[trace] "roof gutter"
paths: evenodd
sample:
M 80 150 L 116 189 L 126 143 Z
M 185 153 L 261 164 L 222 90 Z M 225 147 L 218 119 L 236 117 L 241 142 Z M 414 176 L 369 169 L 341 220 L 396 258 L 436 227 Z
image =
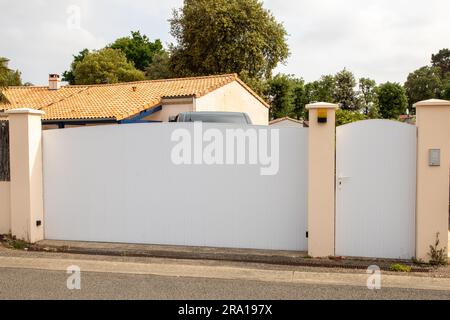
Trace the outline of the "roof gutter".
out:
M 56 120 L 43 120 L 42 123 L 44 125 L 58 125 L 59 128 L 63 128 L 67 125 L 75 125 L 98 124 L 124 124 L 141 123 L 160 122 L 156 121 L 143 120 L 143 118 L 147 117 L 154 113 L 162 110 L 162 105 L 146 110 L 145 110 L 130 118 L 125 119 L 121 120 L 117 120 L 114 118 L 104 118 L 82 119 L 70 119 L 64 120 L 66 119 Z
M 46 120 L 42 120 L 42 124 L 56 124 L 61 123 L 61 122 L 70 124 L 89 123 L 115 123 L 119 122 L 115 119 L 111 118 L 98 118 L 93 119 L 64 119 Z
M 58 125 L 58 128 L 65 128 L 66 125 L 70 125 L 81 126 L 89 124 L 111 124 L 118 123 L 118 121 L 114 119 L 68 119 L 66 120 L 62 119 L 60 120 L 42 120 L 42 124 L 45 125 Z

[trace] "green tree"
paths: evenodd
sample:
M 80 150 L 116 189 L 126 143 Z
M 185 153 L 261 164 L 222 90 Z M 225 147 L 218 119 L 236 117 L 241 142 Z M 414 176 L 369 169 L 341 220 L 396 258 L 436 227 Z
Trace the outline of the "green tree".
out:
M 144 71 L 152 64 L 154 56 L 158 54 L 159 55 L 164 54 L 164 49 L 160 40 L 158 39 L 151 43 L 150 39 L 145 35 L 141 35 L 140 31 L 132 31 L 130 37 L 123 37 L 116 40 L 108 47 L 121 50 L 124 54 L 129 62 L 133 62 L 135 67 L 139 70 Z
M 294 79 L 293 84 L 293 112 L 292 116 L 297 119 L 306 119 L 307 117 L 305 106 L 309 103 L 307 95 L 305 83 L 304 83 L 303 79 Z
M 334 103 L 335 101 L 334 97 L 335 85 L 335 81 L 333 75 L 326 75 L 322 76 L 320 80 L 308 83 L 305 86 L 305 94 L 307 98 L 308 102 L 325 102 Z
M 76 62 L 72 65 L 75 84 L 100 84 L 136 81 L 145 79 L 145 74 L 141 71 L 136 69 L 132 63 L 127 61 L 125 54 L 120 50 L 109 48 L 105 48 L 100 50 L 91 52 L 85 55 L 81 61 Z
M 266 89 L 264 96 L 269 100 L 271 105 L 270 114 L 271 119 L 274 119 L 288 116 L 293 118 L 300 119 L 305 118 L 305 106 L 309 101 L 306 94 L 305 85 L 303 79 L 298 79 L 291 75 L 279 74 L 267 82 Z
M 9 59 L 2 57 L 0 57 L 0 87 L 13 86 L 18 86 L 22 85 L 21 77 L 21 73 L 17 70 L 12 70 L 8 68 Z
M 338 109 L 337 111 L 336 109 L 336 126 L 344 125 L 350 123 L 354 122 L 368 119 L 368 117 L 362 113 L 358 111 L 346 110 L 342 109 Z
M 174 11 L 170 20 L 171 28 L 171 35 L 177 40 L 177 44 L 170 48 L 171 53 L 170 62 L 171 71 L 178 76 L 205 75 L 227 73 L 237 73 L 242 77 L 243 73 L 247 79 L 262 80 L 271 78 L 272 71 L 279 63 L 283 63 L 290 54 L 286 40 L 287 33 L 282 24 L 277 22 L 272 14 L 263 7 L 263 3 L 258 0 L 185 0 L 182 8 Z
M 172 73 L 170 69 L 169 62 L 170 64 L 170 58 L 168 52 L 160 52 L 162 53 L 155 54 L 152 61 L 146 69 L 145 72 L 146 78 L 151 80 L 158 79 L 165 79 L 172 78 Z
M 357 109 L 356 98 L 356 94 L 354 89 L 356 86 L 356 81 L 354 76 L 351 72 L 344 69 L 336 74 L 334 78 L 335 80 L 334 100 L 338 103 L 342 109 L 347 110 L 353 110 Z
M 382 118 L 381 113 L 380 115 L 380 110 L 377 101 L 377 97 L 376 100 L 374 104 L 369 110 L 368 114 L 366 116 L 370 119 L 378 119 Z
M 381 117 L 387 119 L 397 119 L 400 115 L 405 114 L 406 110 L 408 106 L 408 100 L 404 88 L 400 84 L 396 83 L 387 82 L 378 86 L 376 91 L 377 95 L 377 103 Z
M 361 78 L 359 81 L 358 104 L 363 110 L 363 111 L 365 115 L 369 115 L 370 111 L 375 107 L 376 95 L 376 83 L 374 80 L 367 78 Z
M 443 88 L 441 76 L 441 70 L 437 67 L 433 67 L 425 66 L 409 74 L 406 82 L 404 85 L 408 99 L 408 100 L 411 105 L 419 101 L 434 98 L 440 98 Z
M 270 118 L 275 119 L 287 116 L 290 116 L 293 112 L 294 95 L 293 94 L 293 81 L 290 75 L 279 74 L 272 79 L 268 82 L 268 90 L 266 94 L 270 102 L 271 107 L 270 110 Z
M 63 72 L 62 79 L 62 81 L 66 81 L 70 84 L 72 85 L 75 84 L 75 76 L 73 71 L 76 64 L 80 62 L 84 59 L 85 56 L 89 54 L 89 50 L 87 49 L 82 49 L 77 55 L 73 55 L 74 60 L 73 61 L 71 65 L 71 69 L 67 71 Z
M 436 67 L 440 69 L 441 73 L 441 77 L 442 79 L 446 78 L 450 78 L 450 50 L 446 48 L 441 50 L 436 54 L 432 54 L 432 57 L 431 62 L 433 67 Z
M 449 100 L 450 100 L 450 79 L 448 79 L 447 81 L 446 79 L 444 86 L 443 84 L 443 88 L 442 99 Z
M 258 94 L 263 97 L 265 97 L 265 93 L 267 92 L 270 79 L 265 79 L 257 78 L 249 76 L 248 71 L 244 71 L 239 74 L 240 79 L 244 81 L 250 88 Z

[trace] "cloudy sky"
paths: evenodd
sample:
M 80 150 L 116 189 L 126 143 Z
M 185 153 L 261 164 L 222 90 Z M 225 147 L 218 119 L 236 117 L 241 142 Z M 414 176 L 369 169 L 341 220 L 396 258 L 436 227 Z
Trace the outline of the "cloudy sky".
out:
M 380 82 L 391 81 L 404 82 L 409 72 L 429 63 L 431 54 L 445 47 L 450 47 L 450 0 L 265 0 L 264 5 L 272 11 L 276 18 L 284 24 L 288 32 L 291 55 L 286 65 L 278 67 L 277 71 L 294 74 L 308 81 L 317 79 L 324 74 L 335 73 L 345 67 L 355 73 L 357 77 L 366 76 Z M 23 80 L 38 84 L 46 84 L 48 73 L 61 73 L 69 67 L 73 54 L 84 48 L 95 49 L 101 48 L 118 37 L 127 35 L 130 30 L 139 30 L 153 39 L 160 38 L 165 44 L 173 41 L 169 34 L 169 25 L 167 21 L 171 14 L 171 10 L 182 5 L 183 0 L 32 0 L 0 0 L 0 55 L 10 58 L 10 67 L 21 70 Z

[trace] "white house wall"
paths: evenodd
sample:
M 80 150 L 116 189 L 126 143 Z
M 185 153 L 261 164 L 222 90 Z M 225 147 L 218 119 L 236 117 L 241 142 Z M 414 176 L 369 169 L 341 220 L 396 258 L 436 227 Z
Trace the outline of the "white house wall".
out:
M 182 112 L 187 112 L 194 111 L 193 98 L 188 100 L 184 98 L 181 103 L 172 103 L 163 101 L 162 106 L 162 110 L 155 113 L 145 118 L 142 120 L 146 120 L 168 122 L 171 116 L 175 116 Z
M 242 112 L 246 112 L 250 117 L 253 123 L 257 125 L 268 125 L 269 121 L 269 109 L 261 102 L 241 85 L 236 80 L 200 98 L 196 99 L 195 106 L 195 111 L 219 111 Z

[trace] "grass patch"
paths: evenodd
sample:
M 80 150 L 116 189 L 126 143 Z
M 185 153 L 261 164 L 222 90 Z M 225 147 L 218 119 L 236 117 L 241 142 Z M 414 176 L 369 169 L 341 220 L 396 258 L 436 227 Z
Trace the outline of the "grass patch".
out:
M 10 235 L 2 235 L 0 238 L 1 243 L 6 247 L 9 248 L 17 250 L 28 250 L 28 249 L 30 246 L 30 244 L 22 240 L 17 239 L 14 237 Z
M 21 240 L 12 240 L 10 244 L 12 248 L 16 249 L 17 250 L 23 250 L 27 248 L 28 248 L 28 243 L 25 242 Z
M 409 266 L 398 263 L 394 264 L 392 264 L 389 268 L 390 271 L 397 272 L 407 272 L 407 273 L 411 272 L 412 268 Z

